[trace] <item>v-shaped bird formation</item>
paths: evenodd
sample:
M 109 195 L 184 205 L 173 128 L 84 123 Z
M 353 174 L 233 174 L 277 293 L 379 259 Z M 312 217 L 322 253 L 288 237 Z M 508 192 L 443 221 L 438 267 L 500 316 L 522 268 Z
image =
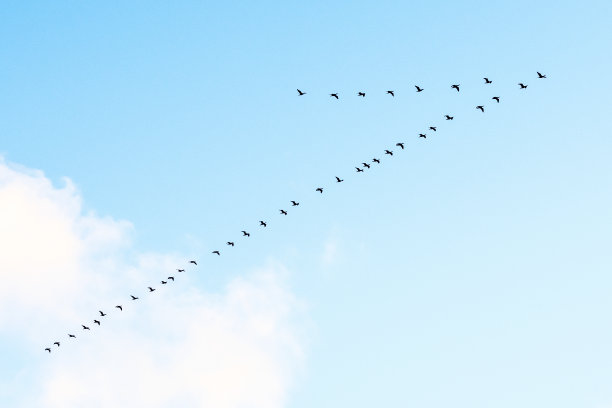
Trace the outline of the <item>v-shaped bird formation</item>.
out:
M 372 164 L 365 162 L 361 162 L 362 167 L 355 166 L 356 173 L 362 173 L 370 169 L 372 165 L 378 165 L 382 164 L 379 158 L 374 157 L 371 161 Z M 109 314 L 102 310 L 98 310 L 99 315 L 97 319 L 92 319 L 90 322 L 102 327 L 102 318 L 106 318 Z M 166 285 L 170 282 L 175 282 L 175 276 L 168 276 L 166 279 L 161 281 L 161 285 Z M 384 149 L 380 152 L 391 157 L 394 155 L 393 150 Z M 226 241 L 226 246 L 232 248 L 236 246 L 238 241 Z M 251 233 L 242 229 L 242 239 L 250 238 Z M 324 187 L 318 187 L 313 191 L 321 196 L 324 192 Z M 287 201 L 292 207 L 296 207 L 300 205 L 299 201 L 292 200 Z M 259 220 L 259 227 L 266 228 L 269 223 L 265 220 Z M 398 142 L 394 145 L 404 151 L 405 148 L 405 142 Z M 524 90 L 529 86 L 523 82 L 518 83 L 519 90 Z M 461 84 L 452 84 L 450 88 L 460 92 Z M 474 108 L 485 114 L 485 105 L 478 105 Z M 146 293 L 152 294 L 157 288 L 148 285 Z M 337 92 L 328 95 L 339 101 L 341 95 Z M 445 113 L 442 117 L 446 120 L 454 120 L 454 116 Z M 418 85 L 414 85 L 418 94 L 426 90 Z M 334 175 L 336 184 L 344 182 L 344 179 Z M 490 99 L 493 100 L 499 105 L 501 96 L 494 96 Z M 427 139 L 427 133 L 418 133 L 417 138 Z M 545 79 L 547 76 L 537 71 L 537 79 Z M 366 98 L 366 93 L 360 90 L 356 95 L 362 98 Z M 123 304 L 113 306 L 119 312 L 123 312 Z M 484 77 L 484 85 L 488 85 L 494 82 L 488 78 Z M 395 97 L 395 90 L 387 90 L 385 94 Z M 140 297 L 130 294 L 130 301 L 138 301 Z M 91 328 L 81 323 L 82 331 L 91 331 Z M 304 96 L 308 93 L 297 88 L 298 96 Z M 437 126 L 431 125 L 427 129 L 437 133 Z M 218 256 L 222 255 L 220 250 L 217 249 L 212 251 L 213 255 Z M 281 216 L 286 216 L 290 213 L 284 209 L 280 209 Z M 198 266 L 196 260 L 189 260 L 188 265 Z M 76 339 L 76 335 L 68 332 L 67 336 L 71 339 Z M 176 271 L 181 274 L 187 270 L 183 268 L 177 268 Z M 54 341 L 52 344 L 58 348 L 60 347 L 60 341 Z M 44 351 L 51 353 L 53 347 L 45 347 Z

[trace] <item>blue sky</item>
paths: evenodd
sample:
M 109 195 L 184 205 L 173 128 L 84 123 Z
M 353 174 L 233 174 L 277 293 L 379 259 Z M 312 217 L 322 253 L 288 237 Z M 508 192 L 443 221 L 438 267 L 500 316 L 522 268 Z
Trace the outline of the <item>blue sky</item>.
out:
M 448 2 L 194 2 L 111 2 L 99 3 L 65 2 L 6 2 L 1 11 L 0 42 L 0 153 L 8 163 L 40 170 L 60 189 L 66 176 L 77 186 L 83 213 L 131 222 L 130 248 L 121 256 L 132 260 L 144 252 L 201 259 L 199 273 L 183 290 L 202 289 L 212 296 L 260 266 L 279 263 L 287 270 L 287 290 L 305 306 L 295 330 L 306 352 L 282 407 L 385 406 L 466 407 L 612 407 L 610 301 L 611 147 L 609 122 L 611 6 L 608 2 Z M 21 333 L 0 327 L 0 346 L 14 350 L 14 358 L 0 370 L 0 381 L 9 384 L 22 372 L 34 384 L 38 360 L 20 340 Z M 376 156 L 384 160 L 380 166 L 356 175 L 353 167 Z M 416 136 L 434 124 L 439 130 L 423 141 Z M 242 228 L 254 233 L 248 242 L 239 235 Z M 256 225 L 261 218 L 270 222 L 265 232 Z M 393 147 L 394 157 L 383 157 L 382 150 Z M 225 249 L 226 240 L 237 241 L 236 249 Z M 19 395 L 10 396 L 12 405 L 23 403 Z M 537 80 L 536 70 L 548 74 L 547 80 Z M 452 83 L 462 84 L 460 94 L 449 88 Z M 518 81 L 529 84 L 527 91 L 518 91 Z M 406 142 L 406 150 L 397 152 L 397 141 Z M 453 123 L 442 120 L 445 113 L 455 115 Z M 289 208 L 289 199 L 302 203 L 297 209 Z M 286 218 L 278 214 L 280 207 L 290 210 Z M 223 250 L 220 258 L 209 254 L 213 249 Z M 333 181 L 336 175 L 346 179 L 340 186 Z M 298 98 L 296 87 L 309 93 Z M 484 115 L 474 108 L 484 103 Z M 426 89 L 417 95 L 414 84 Z M 324 186 L 323 197 L 313 190 Z M 339 91 L 340 101 L 328 97 Z M 501 96 L 499 106 L 490 97 Z

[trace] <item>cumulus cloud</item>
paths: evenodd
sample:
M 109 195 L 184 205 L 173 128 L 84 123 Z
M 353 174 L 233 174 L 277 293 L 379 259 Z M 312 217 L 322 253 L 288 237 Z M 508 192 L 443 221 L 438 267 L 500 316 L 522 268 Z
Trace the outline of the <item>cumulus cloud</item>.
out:
M 0 160 L 0 286 L 0 333 L 24 342 L 42 355 L 41 334 L 62 336 L 62 346 L 51 356 L 17 359 L 31 364 L 16 371 L 27 372 L 31 382 L 27 395 L 12 398 L 20 405 L 54 407 L 103 407 L 116 406 L 145 407 L 208 406 L 220 408 L 249 407 L 283 407 L 303 360 L 304 338 L 302 330 L 304 318 L 301 304 L 286 285 L 287 272 L 282 265 L 272 262 L 230 282 L 222 293 L 208 293 L 189 284 L 187 275 L 171 290 L 162 290 L 106 320 L 104 326 L 86 335 L 75 329 L 77 336 L 87 337 L 85 341 L 68 339 L 60 328 L 75 326 L 75 322 L 88 321 L 100 302 L 114 304 L 132 288 L 143 284 L 184 262 L 183 258 L 172 254 L 136 253 L 131 247 L 132 224 L 83 212 L 80 193 L 68 179 L 58 188 L 41 172 L 10 165 Z

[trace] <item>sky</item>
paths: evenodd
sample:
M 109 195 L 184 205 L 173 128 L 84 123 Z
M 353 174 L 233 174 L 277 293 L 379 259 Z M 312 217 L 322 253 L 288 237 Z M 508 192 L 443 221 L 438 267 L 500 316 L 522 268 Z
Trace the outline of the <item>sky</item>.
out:
M 430 408 L 543 407 L 612 408 L 611 237 L 612 214 L 610 114 L 612 5 L 605 1 L 517 1 L 161 2 L 6 1 L 0 9 L 0 380 L 2 407 L 202 407 L 236 408 L 418 406 Z M 358 174 L 354 168 L 377 157 L 382 163 Z M 161 284 L 171 274 L 177 280 Z

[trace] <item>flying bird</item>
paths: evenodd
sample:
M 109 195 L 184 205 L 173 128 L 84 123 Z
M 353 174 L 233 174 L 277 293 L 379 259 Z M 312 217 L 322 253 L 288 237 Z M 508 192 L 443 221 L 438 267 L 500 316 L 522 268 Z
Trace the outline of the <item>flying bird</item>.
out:
M 526 89 L 528 85 L 522 84 L 524 83 L 520 83 L 518 84 L 520 87 L 520 89 Z
M 120 309 L 121 312 L 122 310 L 122 306 L 121 305 L 117 305 L 114 307 Z
M 84 331 L 85 330 L 90 330 L 90 328 L 84 325 L 82 325 Z
M 421 138 L 426 138 L 426 134 L 424 134 L 420 133 L 419 136 Z
M 263 221 L 258 221 L 260 222 L 260 226 L 267 227 L 267 223 Z
M 193 264 L 197 266 L 197 262 L 194 260 L 189 261 L 190 264 Z
M 433 126 L 430 126 L 429 129 L 435 131 L 437 131 L 437 128 Z
M 362 162 L 362 164 L 364 167 L 369 169 L 371 167 L 368 163 Z
M 537 72 L 538 77 L 539 79 L 546 78 L 546 75 L 542 74 L 539 72 Z
M 459 90 L 460 84 L 455 84 L 450 87 L 453 88 L 457 90 L 458 93 L 460 89 Z
M 489 84 L 493 82 L 492 81 L 485 77 L 486 78 L 482 78 L 485 80 L 485 84 Z
M 99 311 L 101 317 L 103 317 L 107 315 L 101 311 Z
M 226 245 L 234 247 L 235 246 L 234 242 L 230 241 L 229 241 L 225 243 L 227 244 Z
M 249 233 L 245 231 L 241 231 L 243 234 L 243 236 L 250 237 L 250 233 Z
M 156 290 L 155 288 L 149 287 L 148 288 L 150 292 L 152 292 Z
M 355 167 L 357 172 L 362 172 L 365 170 L 358 168 L 360 167 Z
M 336 179 L 338 183 L 342 182 L 345 180 L 338 178 L 340 177 L 336 176 Z
M 425 89 L 418 87 L 420 86 L 415 85 L 416 91 L 417 92 L 421 92 Z
M 365 97 L 366 94 L 363 92 L 358 92 L 358 96 Z
M 220 252 L 217 250 L 213 251 L 212 250 L 212 254 L 218 254 L 216 255 L 220 256 Z
M 76 338 L 76 336 L 72 334 L 68 334 L 69 337 L 72 338 Z
M 454 118 L 454 117 L 447 115 L 445 115 L 446 120 L 453 120 Z
M 389 150 L 385 150 L 385 154 L 391 155 L 392 157 L 393 153 L 393 152 Z
M 321 193 L 322 195 L 323 191 L 323 188 L 320 188 L 320 187 L 316 189 L 316 191 Z
M 372 160 L 375 164 L 376 163 L 380 164 L 380 160 L 376 158 L 372 158 L 374 159 Z
M 336 97 L 334 98 L 339 99 L 338 94 L 336 93 L 331 93 L 330 96 L 332 97 Z
M 299 94 L 299 96 L 305 95 L 306 93 L 307 92 L 303 92 L 299 89 L 297 89 L 297 91 Z
M 49 351 L 47 352 L 51 353 L 51 349 L 49 348 L 45 348 L 45 351 Z
M 283 215 L 287 215 L 287 212 L 285 210 L 281 209 L 280 208 L 280 213 Z
M 500 101 L 500 97 L 492 97 L 492 99 L 496 101 L 498 104 Z
M 401 148 L 403 151 L 404 147 L 404 143 L 400 142 L 399 142 L 395 144 L 397 145 L 396 146 L 402 147 Z
M 177 269 L 178 272 L 181 273 L 185 271 L 184 269 Z
M 134 300 L 138 300 L 139 298 L 132 295 L 130 295 L 133 301 Z
M 170 276 L 166 279 L 174 281 L 176 279 L 172 276 Z
M 394 91 L 391 91 L 389 90 L 385 93 L 389 94 L 394 97 Z
M 96 320 L 92 321 L 96 324 L 98 324 L 100 327 L 100 321 Z
M 165 284 L 163 285 L 167 284 L 167 281 L 162 280 L 161 283 L 161 284 Z
M 484 107 L 481 105 L 480 105 L 476 107 L 476 109 L 480 109 L 484 114 Z
M 58 346 L 59 347 L 60 346 L 60 342 L 58 341 L 54 342 L 53 344 Z

